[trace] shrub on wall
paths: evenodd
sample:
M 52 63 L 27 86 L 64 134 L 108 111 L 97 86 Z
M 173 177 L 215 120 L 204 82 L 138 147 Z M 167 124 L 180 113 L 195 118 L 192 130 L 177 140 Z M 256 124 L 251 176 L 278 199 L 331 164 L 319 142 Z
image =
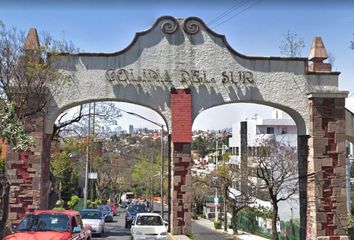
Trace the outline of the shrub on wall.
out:
M 221 221 L 220 220 L 216 220 L 215 219 L 214 224 L 215 229 L 221 229 Z

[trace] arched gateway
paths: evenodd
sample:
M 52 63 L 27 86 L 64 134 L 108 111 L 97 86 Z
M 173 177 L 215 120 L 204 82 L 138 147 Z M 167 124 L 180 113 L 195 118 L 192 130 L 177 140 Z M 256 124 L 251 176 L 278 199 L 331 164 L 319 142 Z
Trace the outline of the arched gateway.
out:
M 46 208 L 48 203 L 50 135 L 56 118 L 65 110 L 77 105 L 94 101 L 121 101 L 143 105 L 156 111 L 166 120 L 171 138 L 171 203 L 171 232 L 175 234 L 191 234 L 191 157 L 192 123 L 199 113 L 209 108 L 219 105 L 239 102 L 258 103 L 276 107 L 286 112 L 295 120 L 298 130 L 301 232 L 302 239 L 347 239 L 345 168 L 344 144 L 345 140 L 345 113 L 344 102 L 348 92 L 338 91 L 338 72 L 331 72 L 330 64 L 322 63 L 326 51 L 319 37 L 315 41 L 310 55 L 311 65 L 306 58 L 250 57 L 238 53 L 230 47 L 223 35 L 217 34 L 211 30 L 198 18 L 177 19 L 173 17 L 165 16 L 159 18 L 149 30 L 137 34 L 129 46 L 120 52 L 108 54 L 96 53 L 62 54 L 51 57 L 57 67 L 70 77 L 59 93 L 55 93 L 45 116 L 36 118 L 32 135 L 36 138 L 37 144 L 32 155 L 22 156 L 20 161 L 9 162 L 9 178 L 13 184 L 10 202 L 10 218 L 15 219 L 25 212 L 35 208 Z

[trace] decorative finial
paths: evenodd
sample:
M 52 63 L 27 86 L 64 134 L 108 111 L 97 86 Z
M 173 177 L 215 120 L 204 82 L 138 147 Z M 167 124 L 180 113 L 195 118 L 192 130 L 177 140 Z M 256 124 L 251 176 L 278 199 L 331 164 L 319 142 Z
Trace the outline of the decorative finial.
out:
M 309 60 L 313 62 L 313 63 L 309 65 L 309 71 L 312 72 L 331 72 L 331 64 L 327 63 L 323 63 L 323 61 L 327 59 L 328 55 L 325 47 L 321 38 L 322 37 L 315 37 L 312 44 L 309 57 Z
M 25 42 L 24 49 L 27 50 L 39 50 L 40 44 L 39 45 L 39 40 L 37 32 L 38 31 L 34 28 L 30 28 Z

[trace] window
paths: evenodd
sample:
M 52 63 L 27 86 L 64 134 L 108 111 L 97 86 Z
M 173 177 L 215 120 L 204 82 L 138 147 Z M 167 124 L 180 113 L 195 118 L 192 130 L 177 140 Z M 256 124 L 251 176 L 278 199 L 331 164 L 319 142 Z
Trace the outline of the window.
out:
M 267 134 L 274 134 L 274 128 L 272 127 L 267 127 Z
M 236 156 L 239 156 L 239 147 L 236 147 Z

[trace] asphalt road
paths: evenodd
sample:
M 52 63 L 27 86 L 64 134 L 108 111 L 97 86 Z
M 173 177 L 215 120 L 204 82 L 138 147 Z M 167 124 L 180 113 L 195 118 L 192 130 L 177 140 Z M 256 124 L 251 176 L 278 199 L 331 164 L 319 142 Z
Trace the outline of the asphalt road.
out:
M 130 240 L 131 238 L 130 229 L 126 229 L 124 226 L 125 222 L 125 210 L 119 209 L 119 215 L 114 217 L 114 222 L 107 222 L 105 225 L 105 233 L 103 237 L 93 236 L 93 240 L 105 239 L 106 240 Z M 192 227 L 193 239 L 198 240 L 229 240 L 234 239 L 232 236 L 214 231 L 195 222 L 192 222 Z M 160 206 L 156 206 L 156 210 Z
M 92 236 L 94 240 L 98 239 L 113 240 L 130 240 L 131 238 L 130 229 L 126 229 L 124 226 L 125 220 L 125 214 L 124 210 L 119 210 L 119 215 L 114 217 L 114 221 L 112 222 L 107 222 L 105 225 L 105 233 L 103 237 Z

